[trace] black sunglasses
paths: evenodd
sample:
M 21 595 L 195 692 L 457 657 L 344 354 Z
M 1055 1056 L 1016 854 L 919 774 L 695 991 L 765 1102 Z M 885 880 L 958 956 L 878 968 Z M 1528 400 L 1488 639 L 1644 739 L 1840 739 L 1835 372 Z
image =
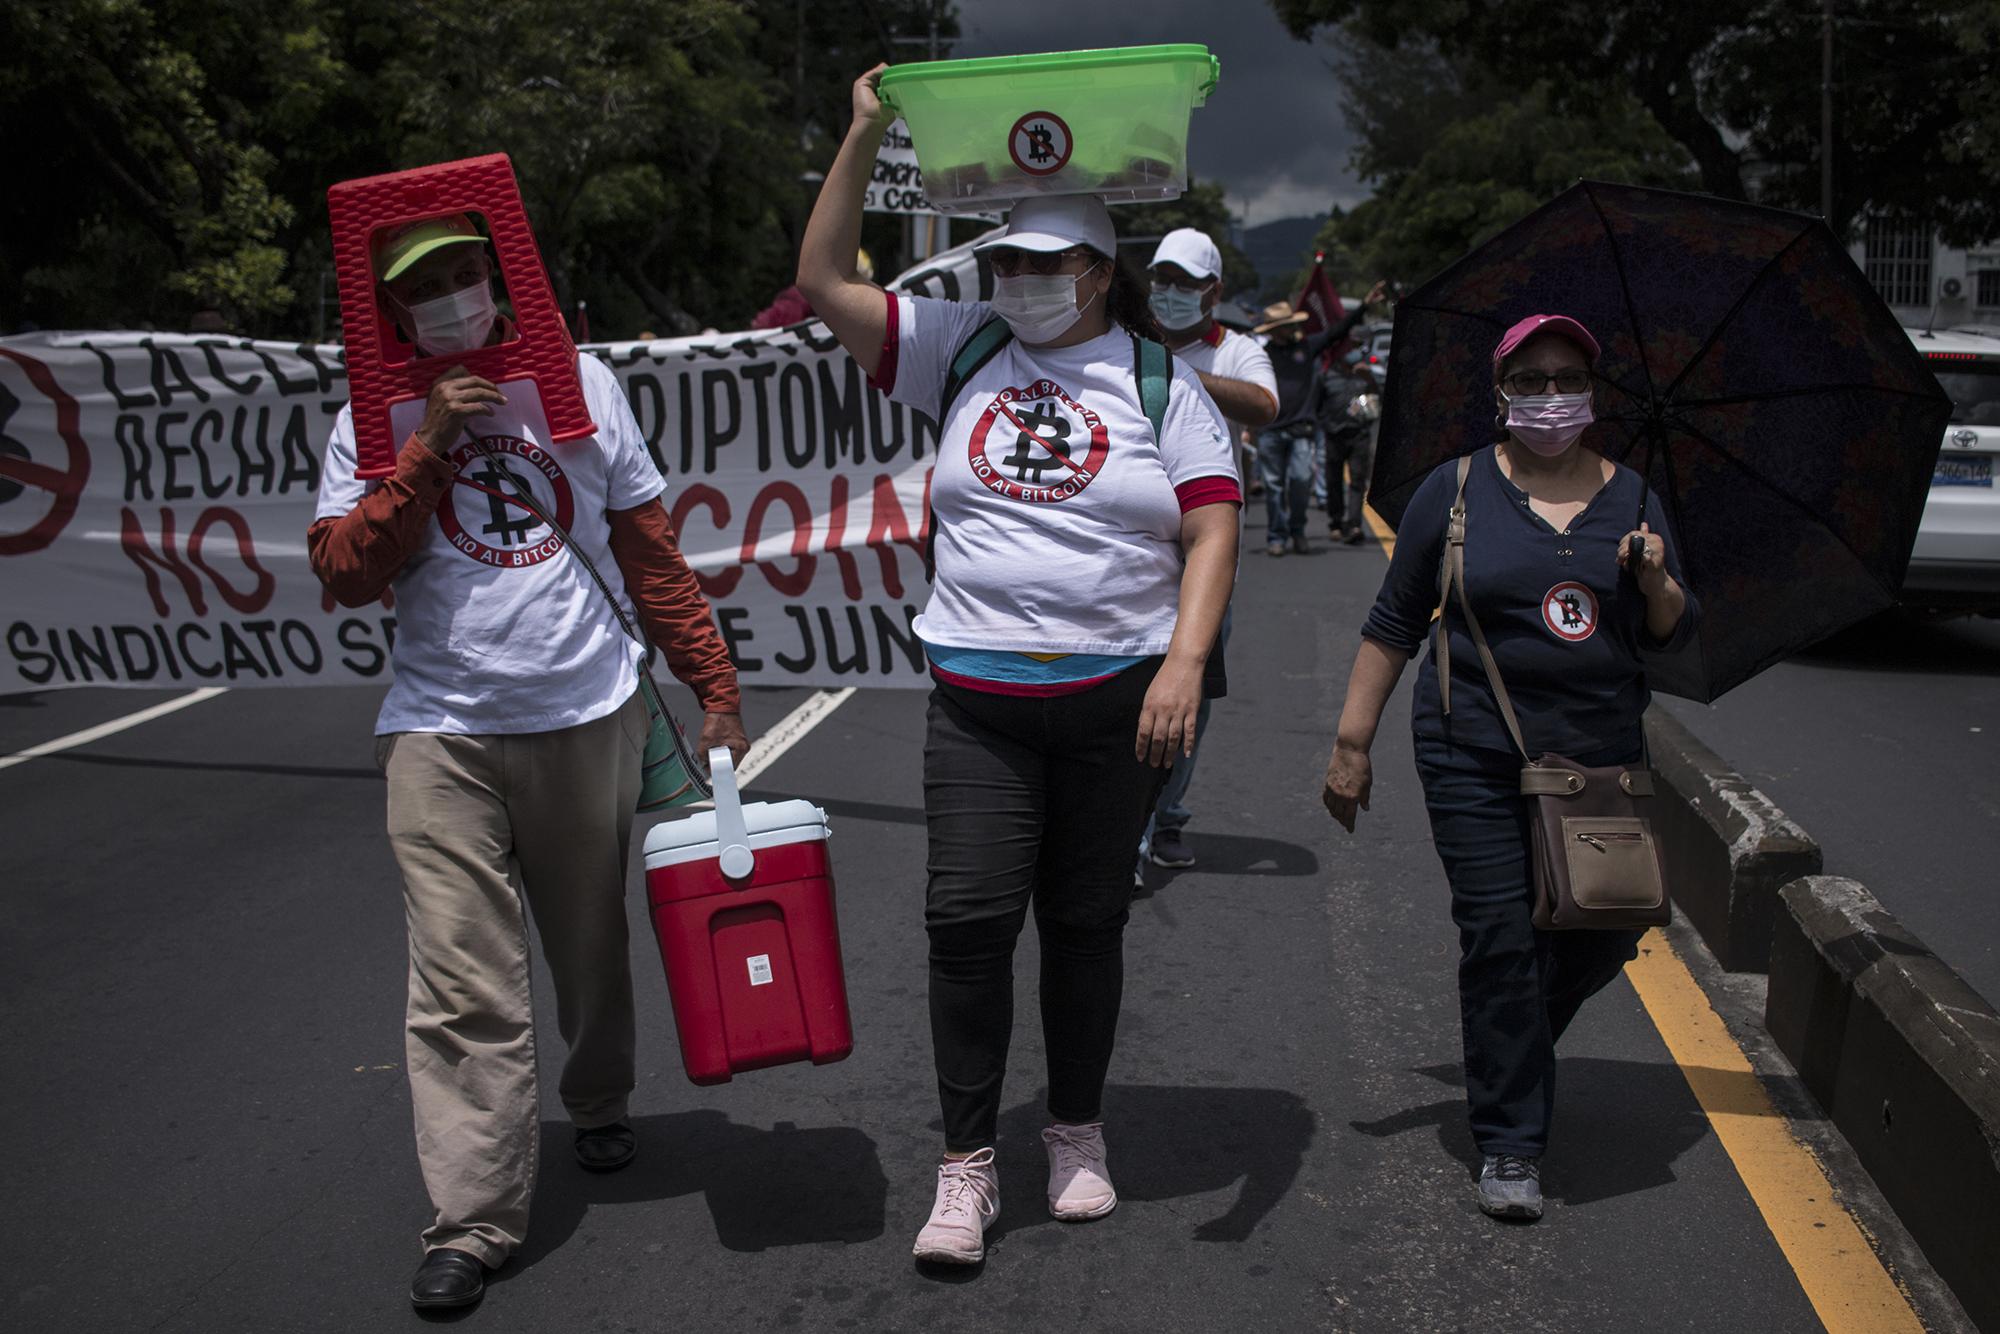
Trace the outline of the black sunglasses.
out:
M 988 252 L 990 264 L 998 276 L 1011 277 L 1024 272 L 1042 276 L 1049 276 L 1060 272 L 1065 261 L 1072 257 L 1092 257 L 1092 252 L 1076 247 L 1057 252 L 1031 252 L 1009 247 L 999 247 Z

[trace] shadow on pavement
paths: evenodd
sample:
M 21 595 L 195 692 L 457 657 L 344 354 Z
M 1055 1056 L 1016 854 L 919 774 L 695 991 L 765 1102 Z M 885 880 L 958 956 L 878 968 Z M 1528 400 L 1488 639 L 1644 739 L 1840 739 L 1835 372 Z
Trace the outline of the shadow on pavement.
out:
M 1696 1101 L 1680 1066 L 1592 1056 L 1558 1060 L 1556 1116 L 1542 1184 L 1548 1198 L 1575 1207 L 1659 1187 L 1676 1181 L 1673 1163 L 1710 1133 L 1708 1117 Z M 1483 1160 L 1472 1139 L 1462 1096 L 1403 1109 L 1374 1121 L 1351 1121 L 1351 1128 L 1373 1138 L 1388 1138 L 1427 1128 L 1434 1130 L 1441 1148 L 1476 1178 Z M 1734 1114 L 1778 1115 L 1754 1073 L 1699 1068 L 1695 1072 L 1725 1104 L 1719 1110 Z M 1451 1062 L 1412 1071 L 1445 1084 L 1462 1086 L 1462 1066 Z
M 1800 653 L 1796 660 L 1807 664 L 1852 671 L 1966 675 L 2000 675 L 2000 622 L 1959 617 L 1948 619 L 1890 610 L 1839 633 Z
M 263 775 L 339 779 L 358 779 L 379 782 L 383 781 L 382 771 L 371 767 L 338 767 L 214 761 L 199 761 L 66 752 L 43 757 L 59 763 L 169 770 L 221 772 Z
M 704 1194 L 722 1247 L 744 1253 L 824 1242 L 864 1243 L 883 1234 L 888 1183 L 873 1139 L 852 1127 L 801 1128 L 782 1122 L 770 1130 L 733 1123 L 723 1111 L 704 1110 L 632 1118 L 640 1153 L 628 1169 L 602 1175 L 583 1172 L 574 1161 L 570 1123 L 546 1121 L 541 1125 L 541 1166 L 527 1245 L 500 1276 L 521 1272 L 568 1242 L 591 1208 Z
M 1194 1226 L 1191 1237 L 1196 1241 L 1235 1243 L 1244 1241 L 1291 1189 L 1316 1131 L 1316 1116 L 1297 1093 L 1277 1089 L 1113 1084 L 1106 1088 L 1103 1106 L 1110 1169 L 1121 1202 L 1166 1201 L 1239 1187 L 1225 1211 Z M 1039 1137 L 1048 1120 L 1042 1094 L 1004 1113 L 1000 1123 L 1002 1212 L 992 1236 L 1054 1222 L 1046 1205 L 1047 1162 Z

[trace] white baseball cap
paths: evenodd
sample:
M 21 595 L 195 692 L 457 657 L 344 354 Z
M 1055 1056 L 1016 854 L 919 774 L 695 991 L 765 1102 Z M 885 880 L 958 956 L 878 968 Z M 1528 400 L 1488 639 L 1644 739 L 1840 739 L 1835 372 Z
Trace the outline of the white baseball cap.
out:
M 1198 280 L 1212 280 L 1221 273 L 1221 257 L 1218 248 L 1208 235 L 1194 228 L 1179 228 L 1168 233 L 1162 238 L 1147 267 L 1154 268 L 1164 264 L 1174 264 Z
M 1018 201 L 1010 213 L 1007 227 L 979 240 L 973 248 L 979 252 L 1004 247 L 1039 253 L 1054 253 L 1082 244 L 1108 258 L 1116 255 L 1116 234 L 1105 204 L 1097 195 L 1043 195 Z

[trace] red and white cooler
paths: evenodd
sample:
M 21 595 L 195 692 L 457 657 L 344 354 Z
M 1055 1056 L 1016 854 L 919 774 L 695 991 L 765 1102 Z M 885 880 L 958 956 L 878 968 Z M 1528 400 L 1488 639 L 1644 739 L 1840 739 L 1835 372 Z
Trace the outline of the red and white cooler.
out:
M 667 976 L 686 1073 L 695 1084 L 726 1083 L 737 1073 L 804 1060 L 823 1065 L 847 1057 L 853 1044 L 839 944 L 825 812 L 807 800 L 742 804 L 727 748 L 709 752 L 716 809 L 656 825 L 643 846 L 650 911 Z

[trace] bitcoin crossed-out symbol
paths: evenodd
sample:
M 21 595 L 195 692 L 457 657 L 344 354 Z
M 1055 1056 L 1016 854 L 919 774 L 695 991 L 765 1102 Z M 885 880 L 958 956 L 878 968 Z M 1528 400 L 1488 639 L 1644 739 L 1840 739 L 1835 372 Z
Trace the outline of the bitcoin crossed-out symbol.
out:
M 1063 459 L 1071 458 L 1071 448 L 1067 440 L 1072 427 L 1054 403 L 1043 402 L 1026 414 L 1021 424 L 1027 429 L 1017 432 L 1014 450 L 1001 460 L 1002 466 L 1015 469 L 1016 480 L 1039 486 L 1047 469 L 1061 466 L 1048 455 L 1059 453 Z M 1039 446 L 1043 453 L 1033 452 Z
M 484 471 L 470 475 L 471 479 L 489 488 L 489 523 L 482 528 L 482 533 L 494 536 L 503 544 L 510 546 L 525 541 L 529 532 L 539 526 L 540 521 L 518 505 L 510 504 L 504 497 L 519 494 L 528 490 L 527 484 L 496 459 L 488 459 Z

